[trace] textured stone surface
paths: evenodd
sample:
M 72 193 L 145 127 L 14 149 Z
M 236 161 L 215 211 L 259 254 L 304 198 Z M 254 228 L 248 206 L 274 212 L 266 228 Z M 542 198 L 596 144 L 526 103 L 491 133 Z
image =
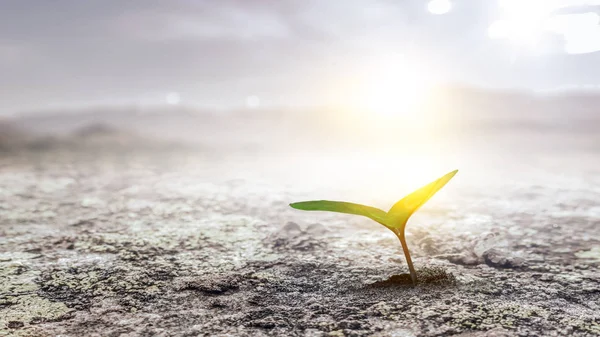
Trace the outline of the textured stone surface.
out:
M 290 209 L 286 204 L 307 197 L 334 195 L 342 187 L 335 185 L 326 188 L 316 181 L 311 187 L 290 177 L 276 180 L 274 172 L 240 157 L 223 158 L 196 152 L 159 155 L 98 153 L 84 156 L 67 152 L 9 154 L 0 158 L 0 335 L 29 336 L 194 336 L 198 335 L 319 336 L 531 336 L 600 335 L 600 278 L 598 246 L 600 242 L 600 179 L 592 164 L 585 175 L 578 171 L 526 172 L 512 184 L 502 181 L 468 180 L 468 172 L 420 212 L 408 228 L 408 241 L 422 282 L 414 288 L 407 284 L 406 265 L 396 238 L 384 228 L 363 218 L 323 213 L 304 213 Z M 354 191 L 349 186 L 341 197 L 360 201 L 366 190 Z M 382 194 L 380 199 L 368 197 L 367 201 L 382 205 L 395 201 Z M 274 163 L 278 158 L 266 158 L 259 163 Z

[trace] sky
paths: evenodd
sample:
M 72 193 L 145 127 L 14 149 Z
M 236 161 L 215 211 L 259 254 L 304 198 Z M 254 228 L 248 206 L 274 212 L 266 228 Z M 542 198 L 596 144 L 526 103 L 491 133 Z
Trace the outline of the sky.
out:
M 0 0 L 0 113 L 100 104 L 194 104 L 216 108 L 223 107 L 271 105 L 308 106 L 332 104 L 352 93 L 344 89 L 348 83 L 361 82 L 365 75 L 388 72 L 403 78 L 402 72 L 390 72 L 399 65 L 413 72 L 401 88 L 423 77 L 437 83 L 457 83 L 490 88 L 512 88 L 538 90 L 600 86 L 600 1 L 588 0 L 433 0 L 182 0 L 89 0 Z

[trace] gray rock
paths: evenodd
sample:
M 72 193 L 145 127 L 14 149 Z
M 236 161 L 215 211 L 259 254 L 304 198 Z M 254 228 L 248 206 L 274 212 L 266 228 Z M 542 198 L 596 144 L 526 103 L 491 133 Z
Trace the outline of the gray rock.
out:
M 483 255 L 484 260 L 487 265 L 496 268 L 520 268 L 525 266 L 526 262 L 524 259 L 517 257 L 513 257 L 509 256 L 498 249 L 493 248 L 484 252 Z
M 323 225 L 319 223 L 312 223 L 314 224 L 310 224 L 306 229 L 306 232 L 311 234 L 314 235 L 321 235 L 325 234 L 330 231 Z
M 293 222 L 287 222 L 281 229 L 282 232 L 289 234 L 297 234 L 301 232 L 302 231 L 300 226 L 297 223 Z

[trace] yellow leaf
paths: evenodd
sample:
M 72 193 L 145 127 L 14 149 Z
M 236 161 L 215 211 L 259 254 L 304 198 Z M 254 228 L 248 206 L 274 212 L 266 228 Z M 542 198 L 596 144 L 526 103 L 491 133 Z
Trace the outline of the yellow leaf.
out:
M 454 177 L 459 170 L 455 170 L 418 189 L 406 196 L 395 204 L 392 207 L 387 214 L 386 220 L 385 222 L 387 226 L 394 228 L 400 228 L 404 226 L 412 214 L 416 211 L 435 194 Z

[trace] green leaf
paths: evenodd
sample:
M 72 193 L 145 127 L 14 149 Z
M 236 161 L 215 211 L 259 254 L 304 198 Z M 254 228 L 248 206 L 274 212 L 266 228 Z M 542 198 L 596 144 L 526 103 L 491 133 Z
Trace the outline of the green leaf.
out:
M 417 277 L 404 236 L 404 227 L 409 217 L 445 185 L 459 170 L 455 170 L 429 184 L 411 193 L 395 204 L 388 213 L 382 210 L 373 207 L 347 202 L 321 200 L 300 202 L 290 204 L 290 206 L 296 209 L 310 211 L 327 211 L 365 216 L 381 224 L 391 230 L 399 239 L 406 257 L 413 284 L 417 283 Z
M 315 201 L 311 201 L 299 202 L 290 204 L 291 207 L 296 209 L 308 211 L 326 211 L 358 215 L 365 216 L 385 226 L 386 212 L 380 209 L 373 207 L 353 203 L 336 201 L 319 200 Z
M 416 211 L 436 193 L 454 177 L 459 170 L 455 170 L 428 184 L 416 190 L 399 201 L 387 212 L 386 225 L 393 228 L 400 228 L 404 226 L 412 214 Z

